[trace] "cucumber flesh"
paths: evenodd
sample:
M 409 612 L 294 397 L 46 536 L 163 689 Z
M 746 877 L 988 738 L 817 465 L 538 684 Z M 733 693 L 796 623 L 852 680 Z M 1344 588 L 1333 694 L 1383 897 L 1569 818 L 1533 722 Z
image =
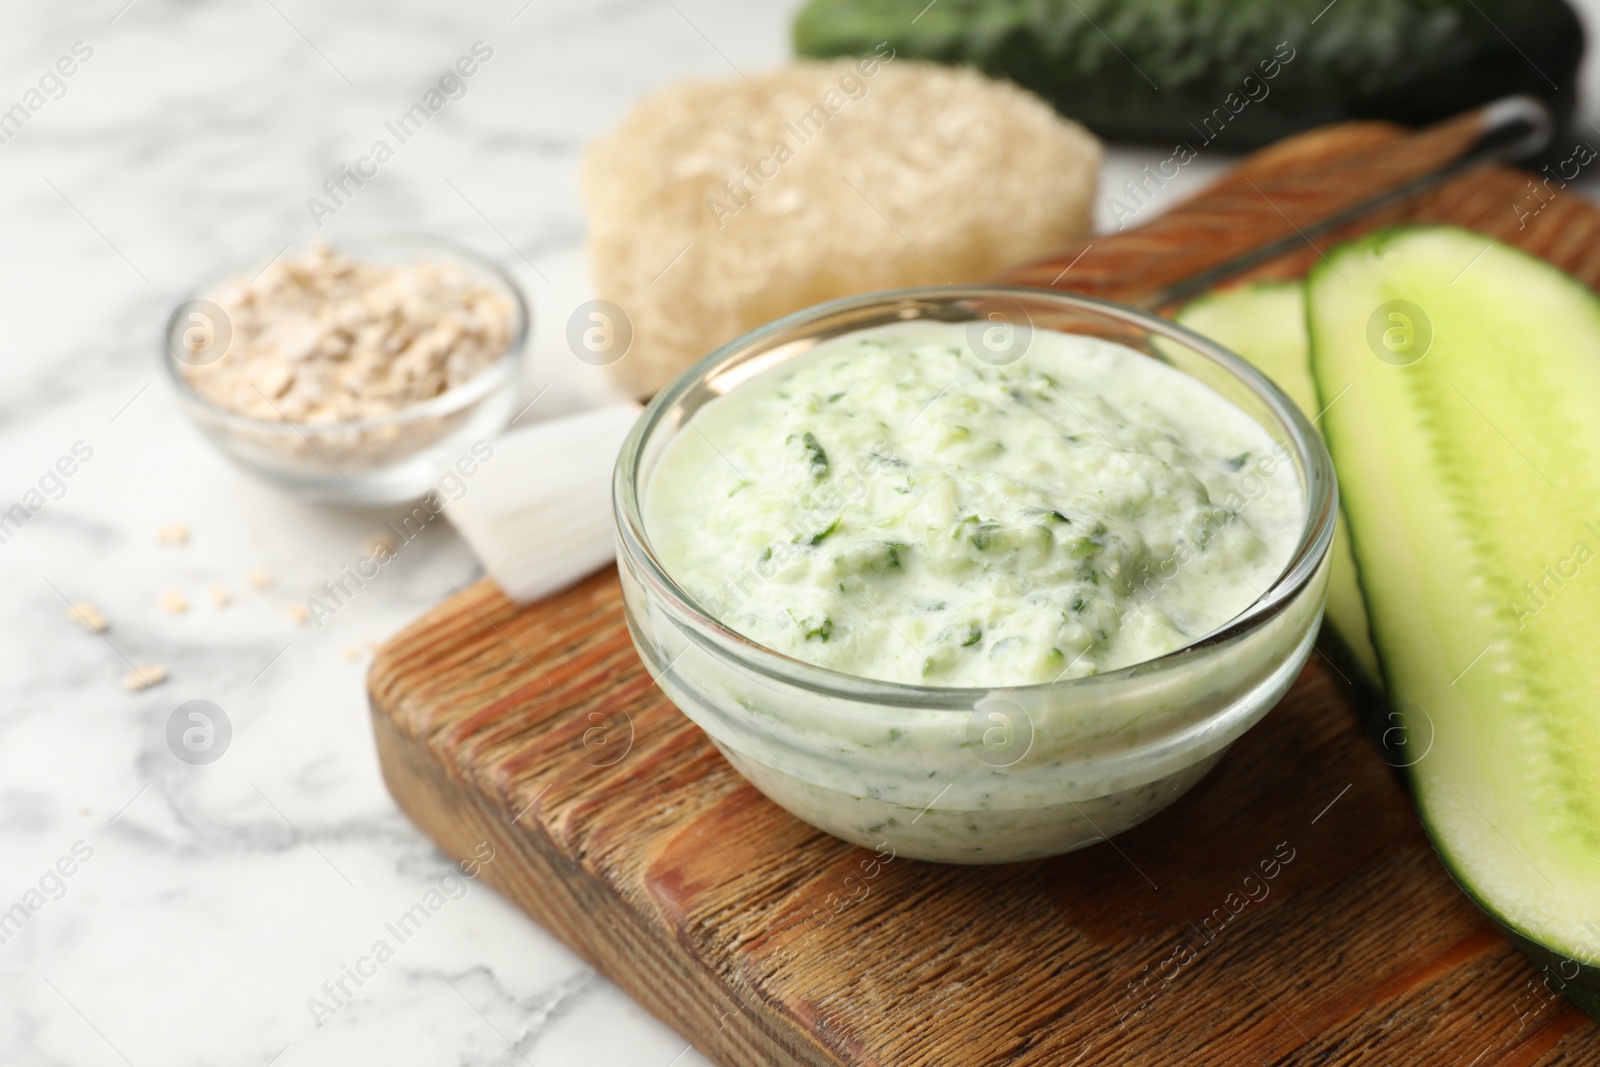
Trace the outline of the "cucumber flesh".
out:
M 1600 1019 L 1600 667 L 1593 643 L 1600 627 L 1600 298 L 1552 266 L 1481 235 L 1449 227 L 1389 230 L 1333 250 L 1306 280 L 1313 374 L 1327 409 L 1321 424 L 1338 467 L 1375 642 L 1390 697 L 1402 721 L 1413 791 L 1425 828 L 1454 879 L 1585 1010 Z
M 1179 323 L 1208 337 L 1249 361 L 1277 384 L 1309 418 L 1316 418 L 1321 410 L 1311 370 L 1305 319 L 1304 286 L 1299 281 L 1241 286 L 1209 293 L 1186 306 L 1176 318 Z M 1331 549 L 1325 618 L 1369 684 L 1381 685 L 1376 651 L 1373 646 L 1346 522 L 1341 514 Z

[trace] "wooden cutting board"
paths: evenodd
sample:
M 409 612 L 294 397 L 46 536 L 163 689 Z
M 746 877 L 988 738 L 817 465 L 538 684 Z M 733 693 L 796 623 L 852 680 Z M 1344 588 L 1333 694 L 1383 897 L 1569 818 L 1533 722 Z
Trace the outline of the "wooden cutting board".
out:
M 753 790 L 655 686 L 629 643 L 614 569 L 545 601 L 519 609 L 485 580 L 436 607 L 380 649 L 369 679 L 374 730 L 386 783 L 403 810 L 452 857 L 465 860 L 486 839 L 498 853 L 480 875 L 718 1064 L 984 1065 L 1322 1063 L 1580 1064 L 1600 1062 L 1600 1029 L 1547 987 L 1451 883 L 1420 830 L 1402 783 L 1363 734 L 1356 690 L 1325 657 L 1314 657 L 1288 696 L 1185 799 L 1113 842 L 1051 860 L 996 868 L 958 868 L 876 857 L 798 822 Z M 1259 241 L 1286 233 L 1455 154 L 1475 131 L 1467 120 L 1415 135 L 1374 123 L 1321 129 L 1251 157 L 1209 190 L 1145 227 L 1094 239 L 1007 279 L 1134 300 Z M 1461 223 L 1524 246 L 1595 284 L 1600 281 L 1600 214 L 1572 193 L 1533 192 L 1526 173 L 1487 167 L 1352 225 L 1354 231 L 1401 219 Z M 1323 236 L 1253 274 L 1286 278 L 1302 272 L 1332 240 Z

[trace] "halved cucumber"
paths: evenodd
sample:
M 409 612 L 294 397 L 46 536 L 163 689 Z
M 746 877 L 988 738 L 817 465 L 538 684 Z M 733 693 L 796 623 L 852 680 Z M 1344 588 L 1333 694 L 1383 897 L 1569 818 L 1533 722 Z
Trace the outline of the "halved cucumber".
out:
M 1312 419 L 1321 411 L 1311 371 L 1305 320 L 1304 286 L 1299 281 L 1248 285 L 1214 291 L 1185 306 L 1176 321 L 1208 337 L 1246 359 L 1275 382 Z M 1381 685 L 1376 651 L 1373 647 L 1345 519 L 1340 516 L 1332 546 L 1325 618 L 1368 682 Z
M 1306 281 L 1313 371 L 1326 413 L 1321 421 L 1339 472 L 1373 634 L 1392 702 L 1402 717 L 1416 802 L 1434 845 L 1459 884 L 1590 1014 L 1600 1018 L 1600 636 L 1600 301 L 1584 285 L 1543 262 L 1484 236 L 1453 228 L 1410 228 L 1383 232 L 1335 249 Z

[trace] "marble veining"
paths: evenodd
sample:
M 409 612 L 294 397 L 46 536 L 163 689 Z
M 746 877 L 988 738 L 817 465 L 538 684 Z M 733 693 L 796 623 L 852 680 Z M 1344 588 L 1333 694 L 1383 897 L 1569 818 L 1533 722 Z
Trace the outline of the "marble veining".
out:
M 446 525 L 435 523 L 319 629 L 289 616 L 397 513 L 325 510 L 294 503 L 229 467 L 184 420 L 156 356 L 163 319 L 176 301 L 225 271 L 249 269 L 318 233 L 305 203 L 476 40 L 495 49 L 465 95 L 436 116 L 322 226 L 324 236 L 395 227 L 444 234 L 498 258 L 519 278 L 535 308 L 534 340 L 523 389 L 546 418 L 610 399 L 606 379 L 566 350 L 566 316 L 590 295 L 576 176 L 584 141 L 610 127 L 642 92 L 680 77 L 727 77 L 784 60 L 792 1 L 362 0 L 257 0 L 227 5 L 168 0 L 27 1 L 0 14 L 0 107 L 20 98 L 45 68 L 81 40 L 94 54 L 0 150 L 0 512 L 24 497 L 76 442 L 93 452 L 27 524 L 1 539 L 0 648 L 0 1063 L 51 1065 L 596 1064 L 611 1067 L 690 1067 L 707 1061 L 478 880 L 467 878 L 398 812 L 378 776 L 363 685 L 371 647 L 481 572 Z M 206 699 L 226 712 L 232 740 L 216 762 L 193 765 L 174 756 L 167 724 L 180 703 Z M 313 1005 L 433 889 L 444 902 L 328 1014 Z M 1151 207 L 1159 211 L 1228 162 L 1200 158 Z M 1164 152 L 1116 150 L 1106 165 L 1110 189 Z M 111 620 L 103 636 L 67 620 L 69 602 L 89 600 Z M 130 693 L 120 683 L 136 663 L 168 670 L 166 683 Z M 170 588 L 188 598 L 188 612 L 166 615 L 158 600 Z M 186 523 L 187 544 L 158 544 L 158 527 Z M 273 573 L 269 589 L 248 584 L 254 569 Z

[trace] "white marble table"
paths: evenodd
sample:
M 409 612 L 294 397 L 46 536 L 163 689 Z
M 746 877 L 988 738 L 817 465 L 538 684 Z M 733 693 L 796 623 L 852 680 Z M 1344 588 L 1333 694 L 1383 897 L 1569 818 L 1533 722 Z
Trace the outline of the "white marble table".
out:
M 500 258 L 521 280 L 538 314 L 526 394 L 553 383 L 537 409 L 545 417 L 605 399 L 608 385 L 565 348 L 565 316 L 589 295 L 576 174 L 583 140 L 610 126 L 646 89 L 686 75 L 724 77 L 785 59 L 790 5 L 709 0 L 382 2 L 103 0 L 68 5 L 34 0 L 0 14 L 0 106 L 7 106 L 81 40 L 73 73 L 0 153 L 0 511 L 40 485 L 52 499 L 0 545 L 0 694 L 0 1063 L 33 1065 L 580 1064 L 688 1067 L 702 1057 L 484 886 L 464 879 L 396 809 L 377 774 L 363 686 L 369 647 L 479 573 L 475 561 L 443 523 L 433 527 L 321 629 L 296 623 L 287 612 L 355 557 L 388 516 L 299 506 L 226 465 L 184 419 L 156 360 L 160 323 L 180 294 L 217 272 L 266 258 L 315 232 L 305 202 L 475 40 L 494 54 L 447 108 L 324 225 L 326 234 L 395 226 L 446 233 Z M 223 708 L 234 733 L 221 759 L 196 767 L 174 758 L 165 731 L 175 707 L 198 698 Z M 102 637 L 66 620 L 66 601 L 91 600 L 112 622 Z M 438 909 L 401 944 L 387 925 L 431 893 Z M 119 684 L 135 663 L 168 669 L 166 683 L 132 694 Z M 1156 155 L 1119 151 L 1106 168 L 1111 187 Z M 1227 162 L 1206 156 L 1183 172 L 1190 187 Z M 183 591 L 191 608 L 174 616 L 157 605 L 164 590 Z M 47 473 L 76 448 L 93 453 L 58 481 Z M 187 523 L 188 544 L 158 544 L 158 528 Z M 275 574 L 271 589 L 251 589 L 244 576 L 259 567 Z M 369 957 L 379 939 L 394 950 L 380 965 Z M 209 601 L 212 584 L 231 593 L 226 608 Z

